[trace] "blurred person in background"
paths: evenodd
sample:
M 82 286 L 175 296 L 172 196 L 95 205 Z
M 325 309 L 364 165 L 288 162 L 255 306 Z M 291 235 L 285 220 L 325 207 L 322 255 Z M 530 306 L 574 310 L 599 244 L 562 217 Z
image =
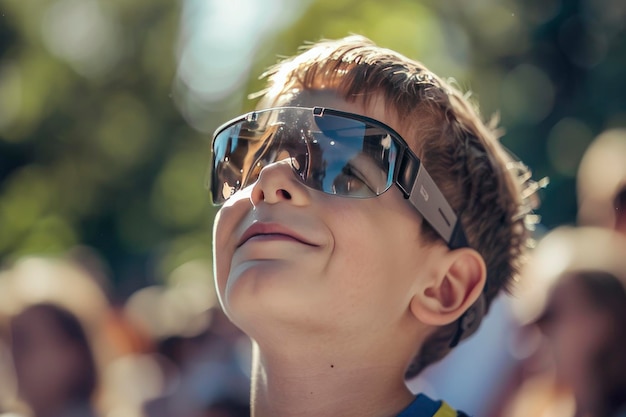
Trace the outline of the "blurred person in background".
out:
M 98 374 L 95 361 L 85 330 L 75 315 L 60 306 L 49 303 L 42 303 L 29 306 L 10 321 L 11 352 L 13 359 L 19 398 L 25 402 L 35 417 L 89 417 L 97 415 L 92 402 L 98 382 Z
M 559 277 L 559 269 L 572 268 L 571 262 L 581 262 L 580 270 L 565 278 L 561 289 L 555 290 L 553 310 L 563 314 L 546 313 L 543 328 L 546 332 L 547 340 L 554 340 L 563 351 L 560 359 L 581 360 L 577 345 L 565 350 L 561 341 L 573 335 L 568 330 L 576 313 L 581 317 L 579 331 L 586 331 L 583 325 L 593 319 L 585 315 L 585 307 L 591 302 L 600 300 L 598 292 L 593 290 L 594 279 L 578 277 L 592 273 L 586 263 L 592 262 L 597 266 L 592 274 L 609 271 L 615 261 L 610 258 L 626 257 L 626 250 L 623 245 L 601 244 L 608 239 L 619 241 L 618 237 L 610 237 L 615 233 L 626 234 L 626 129 L 608 129 L 594 139 L 583 155 L 577 175 L 578 213 L 578 224 L 583 230 L 563 229 L 551 233 L 546 241 L 540 245 L 529 266 L 532 270 L 527 271 L 519 284 L 519 298 L 512 300 L 522 327 L 518 335 L 518 344 L 529 351 L 528 356 L 519 365 L 512 382 L 504 391 L 500 405 L 505 407 L 494 414 L 517 417 L 523 415 L 570 416 L 575 413 L 575 405 L 570 386 L 555 378 L 555 367 L 545 349 L 540 347 L 536 333 L 539 322 L 533 321 L 538 317 L 537 306 L 545 304 L 549 288 Z M 574 290 L 575 282 L 587 280 L 587 288 L 582 288 L 583 282 Z M 561 361 L 561 371 L 570 368 Z M 585 250 L 580 236 L 586 236 Z M 618 278 L 620 268 L 613 267 Z M 590 334 L 586 341 L 596 340 Z M 564 236 L 573 237 L 569 242 Z M 573 380 L 579 386 L 580 380 Z M 575 302 L 576 293 L 579 299 Z M 623 390 L 620 396 L 625 397 Z
M 604 132 L 596 138 L 585 152 L 579 168 L 577 182 L 579 211 L 578 216 L 578 223 L 582 226 L 595 226 L 613 229 L 626 235 L 626 129 L 611 129 Z
M 559 228 L 549 234 L 541 241 L 524 273 L 524 291 L 520 291 L 518 313 L 528 324 L 521 337 L 526 338 L 522 342 L 533 346 L 533 352 L 525 362 L 519 385 L 501 414 L 507 417 L 622 417 L 626 415 L 626 237 L 609 229 L 595 228 Z
M 562 276 L 554 290 L 543 314 L 537 322 L 546 337 L 548 347 L 554 358 L 557 378 L 569 385 L 576 402 L 577 416 L 603 417 L 608 416 L 626 416 L 626 306 L 625 277 L 599 270 L 594 271 L 576 270 Z
M 159 364 L 164 376 L 163 392 L 156 398 L 146 401 L 143 408 L 146 417 L 207 417 L 211 416 L 238 417 L 249 417 L 249 378 L 248 374 L 250 350 L 248 338 L 226 318 L 218 307 L 204 313 L 211 317 L 208 327 L 197 334 L 190 335 L 183 332 L 165 338 L 157 342 L 153 358 Z
M 189 261 L 175 268 L 164 280 L 164 284 L 145 287 L 134 292 L 125 303 L 123 313 L 129 324 L 150 341 L 150 347 L 134 353 L 130 352 L 113 366 L 112 381 L 119 381 L 113 389 L 118 397 L 125 397 L 140 406 L 140 413 L 147 417 L 199 417 L 213 415 L 237 417 L 249 415 L 249 371 L 250 343 L 247 337 L 227 319 L 217 305 L 217 300 L 212 282 L 211 264 L 200 261 Z M 127 368 L 133 364 L 144 370 L 140 375 Z M 144 392 L 137 392 L 139 386 Z
M 3 391 L 0 396 L 4 403 L 3 411 L 39 417 L 92 416 L 100 414 L 95 410 L 100 408 L 100 371 L 112 354 L 104 329 L 109 311 L 109 303 L 100 281 L 73 259 L 61 257 L 38 257 L 32 256 L 19 259 L 11 267 L 0 272 L 0 315 L 6 319 L 4 342 L 8 349 L 8 354 L 0 358 L 4 381 L 0 386 Z

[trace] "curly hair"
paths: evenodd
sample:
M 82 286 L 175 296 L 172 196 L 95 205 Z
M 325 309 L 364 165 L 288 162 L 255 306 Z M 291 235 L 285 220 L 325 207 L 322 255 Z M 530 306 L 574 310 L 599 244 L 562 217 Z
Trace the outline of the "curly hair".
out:
M 473 324 L 460 336 L 460 324 L 456 322 L 441 327 L 432 334 L 415 357 L 405 374 L 407 378 L 413 377 L 430 364 L 443 358 L 457 343 L 475 331 L 495 296 L 502 290 L 507 290 L 517 273 L 528 235 L 525 223 L 536 202 L 529 200 L 538 184 L 531 181 L 528 169 L 520 162 L 514 160 L 501 145 L 495 123 L 483 123 L 478 111 L 460 91 L 431 72 L 423 65 L 394 51 L 379 47 L 365 37 L 354 35 L 338 40 L 325 40 L 305 46 L 301 54 L 283 61 L 272 67 L 263 75 L 268 81 L 267 88 L 251 97 L 262 97 L 261 103 L 267 104 L 276 99 L 308 90 L 333 90 L 349 101 L 361 100 L 366 105 L 375 94 L 381 94 L 387 104 L 399 117 L 414 137 L 407 138 L 452 207 L 459 216 L 471 247 L 481 254 L 487 266 L 487 283 L 481 301 L 485 308 L 472 310 Z M 425 221 L 422 228 L 423 237 L 429 241 L 441 239 Z

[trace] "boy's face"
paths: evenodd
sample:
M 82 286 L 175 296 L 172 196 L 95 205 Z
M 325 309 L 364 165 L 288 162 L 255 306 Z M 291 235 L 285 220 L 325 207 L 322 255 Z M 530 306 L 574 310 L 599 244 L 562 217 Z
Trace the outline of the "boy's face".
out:
M 308 334 L 340 332 L 343 338 L 366 336 L 381 337 L 381 333 L 407 324 L 409 305 L 417 285 L 432 273 L 436 257 L 433 253 L 446 245 L 424 245 L 420 239 L 421 216 L 405 199 L 396 185 L 375 198 L 360 199 L 335 196 L 311 189 L 300 182 L 288 162 L 277 162 L 264 167 L 255 183 L 235 193 L 219 211 L 214 224 L 214 262 L 216 283 L 221 304 L 233 322 L 258 341 L 268 335 L 283 337 L 286 332 Z M 305 92 L 289 99 L 280 100 L 276 105 L 321 106 L 368 116 L 388 124 L 406 138 L 406 131 L 387 113 L 382 100 L 374 100 L 366 107 L 361 104 L 348 102 L 331 93 Z

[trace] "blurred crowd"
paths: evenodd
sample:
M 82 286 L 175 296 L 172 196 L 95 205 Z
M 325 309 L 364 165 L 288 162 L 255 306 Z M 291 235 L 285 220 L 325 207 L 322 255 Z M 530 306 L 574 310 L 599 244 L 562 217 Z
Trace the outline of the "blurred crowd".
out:
M 82 247 L 62 258 L 28 257 L 0 272 L 0 416 L 67 417 L 100 416 L 123 417 L 248 417 L 250 341 L 225 318 L 218 306 L 212 284 L 210 265 L 192 261 L 174 270 L 167 285 L 147 287 L 136 292 L 121 304 L 112 302 L 106 270 L 93 252 Z M 626 409 L 626 130 L 610 130 L 597 137 L 585 154 L 578 172 L 579 224 L 537 233 L 537 242 L 511 296 L 503 296 L 495 304 L 482 330 L 453 354 L 408 384 L 412 389 L 426 392 L 480 417 L 625 417 Z
M 613 129 L 598 136 L 585 153 L 578 172 L 578 227 L 561 227 L 550 232 L 540 240 L 523 272 L 517 297 L 512 299 L 519 325 L 516 339 L 529 347 L 521 362 L 517 364 L 510 386 L 502 399 L 503 415 L 510 417 L 532 416 L 621 417 L 626 415 L 626 129 Z
M 82 248 L 64 259 L 35 257 L 25 258 L 0 275 L 0 415 L 50 417 L 128 416 L 165 417 L 173 416 L 222 417 L 249 416 L 249 341 L 225 317 L 217 306 L 208 265 L 191 262 L 174 271 L 167 285 L 147 287 L 135 292 L 122 306 L 111 302 L 102 270 L 94 268 L 94 254 Z

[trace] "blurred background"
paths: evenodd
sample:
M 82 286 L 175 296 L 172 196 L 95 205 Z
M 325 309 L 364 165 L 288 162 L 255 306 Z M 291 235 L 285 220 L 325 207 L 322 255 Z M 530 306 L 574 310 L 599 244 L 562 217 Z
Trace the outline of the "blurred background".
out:
M 18 309 L 16 300 L 49 301 L 49 288 L 60 285 L 45 263 L 61 256 L 97 287 L 97 304 L 124 311 L 124 324 L 109 317 L 105 325 L 114 335 L 125 334 L 113 351 L 141 353 L 152 350 L 145 343 L 157 344 L 162 354 L 173 351 L 163 342 L 173 337 L 207 335 L 211 325 L 219 327 L 211 281 L 211 227 L 215 212 L 205 188 L 211 133 L 220 123 L 255 106 L 246 96 L 263 88 L 258 76 L 282 56 L 292 55 L 305 42 L 357 33 L 421 61 L 440 76 L 453 78 L 462 90 L 471 90 L 485 118 L 498 112 L 506 132 L 502 142 L 533 169 L 535 178 L 551 178 L 539 212 L 544 230 L 576 223 L 578 212 L 576 177 L 583 155 L 594 139 L 610 129 L 626 128 L 626 3 L 620 0 L 393 0 L 23 0 L 0 0 L 0 264 L 3 268 L 0 298 L 6 317 Z M 48 283 L 17 278 L 16 268 L 27 275 L 50 276 Z M 203 314 L 212 310 L 211 320 Z
M 5 264 L 28 254 L 61 254 L 80 244 L 93 249 L 105 263 L 115 295 L 123 298 L 146 284 L 166 282 L 173 269 L 191 260 L 210 261 L 211 227 L 214 211 L 205 188 L 211 132 L 223 121 L 255 105 L 245 96 L 262 88 L 257 76 L 281 56 L 292 55 L 303 42 L 358 33 L 423 62 L 441 76 L 454 78 L 462 89 L 473 91 L 485 118 L 499 111 L 506 134 L 502 141 L 535 171 L 535 178 L 549 177 L 551 182 L 539 212 L 547 229 L 576 221 L 575 175 L 582 155 L 595 136 L 612 127 L 626 127 L 626 44 L 624 3 L 616 0 L 477 0 L 473 2 L 397 0 L 381 1 L 351 0 L 286 1 L 222 0 L 0 0 L 0 258 Z

